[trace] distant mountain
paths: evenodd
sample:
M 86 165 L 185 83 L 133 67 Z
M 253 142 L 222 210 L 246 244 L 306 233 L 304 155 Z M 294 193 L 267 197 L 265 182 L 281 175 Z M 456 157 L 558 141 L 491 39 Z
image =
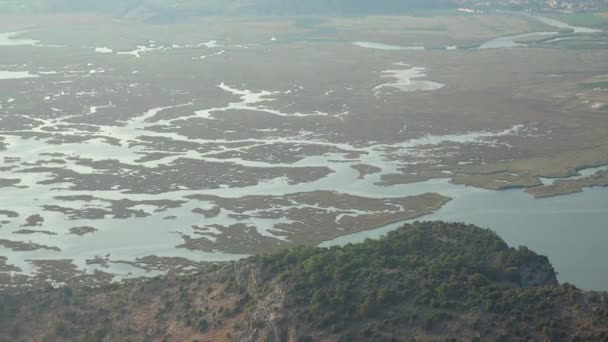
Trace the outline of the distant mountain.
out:
M 558 285 L 555 273 L 547 259 L 523 247 L 511 249 L 493 232 L 472 226 L 434 222 L 407 225 L 379 240 L 328 249 L 302 247 L 231 263 L 200 274 L 167 279 L 162 278 L 100 288 L 65 288 L 25 293 L 21 295 L 0 297 L 0 341 L 330 341 L 605 341 L 608 337 L 608 299 L 605 293 L 586 292 L 569 285 Z

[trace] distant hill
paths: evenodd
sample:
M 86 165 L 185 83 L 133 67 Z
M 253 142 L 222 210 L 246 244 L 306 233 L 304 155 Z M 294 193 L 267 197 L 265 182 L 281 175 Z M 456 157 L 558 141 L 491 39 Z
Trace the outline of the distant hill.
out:
M 600 341 L 608 339 L 608 302 L 605 293 L 585 292 L 570 285 L 558 285 L 555 273 L 547 259 L 523 247 L 516 249 L 510 248 L 493 232 L 472 226 L 434 222 L 406 225 L 382 239 L 328 249 L 302 247 L 231 263 L 200 274 L 167 279 L 161 278 L 95 289 L 83 288 L 64 288 L 0 297 L 0 341 L 346 341 Z
M 107 13 L 115 15 L 124 15 L 131 12 L 140 13 L 151 13 L 157 16 L 171 16 L 232 15 L 357 15 L 408 12 L 412 11 L 446 9 L 461 7 L 488 9 L 505 8 L 523 10 L 563 10 L 586 11 L 600 10 L 608 8 L 608 0 L 102 0 L 0 0 L 0 9 L 3 13 L 24 12 L 42 13 L 57 12 L 91 11 Z
M 381 13 L 396 11 L 405 11 L 420 8 L 435 8 L 449 6 L 454 6 L 454 1 L 450 0 L 303 0 L 183 0 L 179 1 L 161 0 L 106 0 L 102 1 L 94 0 L 0 0 L 0 7 L 10 11 L 35 12 L 97 11 L 118 14 L 130 11 L 146 9 L 161 12 L 181 12 L 185 14 L 189 13 L 195 15 L 242 14 L 274 15 L 285 14 L 298 14 Z

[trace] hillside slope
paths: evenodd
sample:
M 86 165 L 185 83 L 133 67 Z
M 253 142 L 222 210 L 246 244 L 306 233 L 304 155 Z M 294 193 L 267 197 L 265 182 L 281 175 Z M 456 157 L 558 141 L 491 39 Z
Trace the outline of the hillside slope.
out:
M 205 273 L 170 279 L 161 278 L 96 289 L 60 289 L 34 292 L 16 296 L 0 297 L 0 340 L 13 341 L 127 341 L 351 341 L 470 340 L 474 341 L 557 340 L 605 340 L 608 336 L 608 305 L 604 293 L 584 292 L 570 285 L 558 285 L 555 273 L 547 259 L 525 248 L 511 249 L 493 232 L 472 226 L 436 222 L 425 222 L 405 226 L 381 239 L 338 248 L 325 249 L 302 247 L 224 265 Z

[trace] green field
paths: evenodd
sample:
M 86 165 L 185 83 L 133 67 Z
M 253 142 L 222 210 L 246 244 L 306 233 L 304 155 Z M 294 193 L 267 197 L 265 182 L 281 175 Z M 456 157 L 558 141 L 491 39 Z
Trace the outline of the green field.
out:
M 560 14 L 550 15 L 554 18 L 558 20 L 563 21 L 573 26 L 589 27 L 598 28 L 608 28 L 608 17 L 603 16 L 593 13 L 570 13 L 568 14 Z
M 597 88 L 604 89 L 608 89 L 608 81 L 601 81 L 597 82 L 587 83 L 580 84 L 581 88 L 586 89 L 599 89 Z

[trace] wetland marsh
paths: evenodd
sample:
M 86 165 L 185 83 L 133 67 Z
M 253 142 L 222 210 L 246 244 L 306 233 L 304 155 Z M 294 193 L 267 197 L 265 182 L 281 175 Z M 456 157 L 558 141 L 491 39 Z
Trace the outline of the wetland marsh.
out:
M 251 18 L 197 19 L 178 24 L 138 23 L 75 15 L 47 15 L 40 17 L 5 17 L 0 29 L 0 73 L 0 279 L 5 289 L 50 283 L 79 282 L 95 284 L 126 278 L 192 271 L 213 263 L 300 244 L 340 243 L 376 235 L 411 219 L 438 219 L 463 221 L 493 228 L 509 243 L 526 245 L 549 256 L 565 281 L 589 288 L 608 289 L 607 266 L 596 262 L 580 271 L 579 264 L 591 255 L 606 256 L 605 223 L 608 219 L 608 192 L 604 166 L 608 164 L 608 90 L 581 86 L 608 80 L 608 50 L 602 47 L 607 37 L 603 31 L 572 26 L 552 19 L 514 13 L 474 14 L 445 13 L 435 16 L 388 16 L 321 18 L 306 26 L 289 17 L 260 21 Z

